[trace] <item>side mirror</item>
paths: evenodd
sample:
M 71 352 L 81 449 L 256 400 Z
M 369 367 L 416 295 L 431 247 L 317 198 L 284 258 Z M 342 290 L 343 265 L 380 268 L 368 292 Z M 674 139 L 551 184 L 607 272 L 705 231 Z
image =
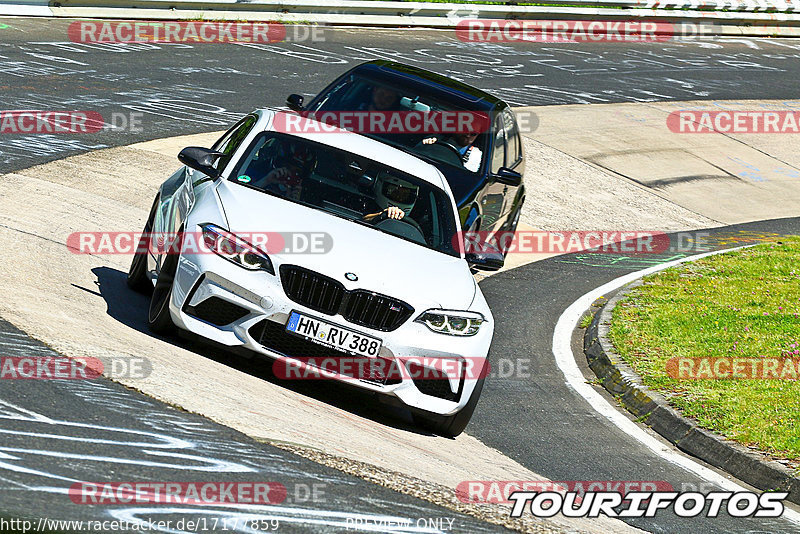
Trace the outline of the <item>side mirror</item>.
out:
M 189 167 L 205 174 L 214 179 L 219 177 L 221 171 L 213 167 L 214 164 L 224 153 L 200 147 L 186 147 L 179 153 L 178 158 L 180 162 Z
M 375 178 L 366 174 L 361 174 L 358 179 L 358 185 L 360 189 L 364 190 L 368 190 L 372 188 L 375 183 Z
M 286 104 L 291 110 L 296 111 L 302 111 L 303 107 L 304 97 L 298 94 L 290 94 L 286 100 Z
M 495 179 L 500 183 L 514 187 L 519 187 L 522 183 L 522 175 L 519 173 L 505 167 L 501 167 L 495 176 Z
M 495 271 L 501 269 L 504 264 L 504 258 L 501 252 L 468 252 L 465 257 L 470 267 L 480 270 L 491 271 Z

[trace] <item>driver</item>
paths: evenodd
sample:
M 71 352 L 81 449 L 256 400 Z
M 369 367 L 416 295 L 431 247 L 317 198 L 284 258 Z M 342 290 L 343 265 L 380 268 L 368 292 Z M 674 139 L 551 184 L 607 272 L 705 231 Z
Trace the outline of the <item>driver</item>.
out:
M 479 133 L 475 132 L 468 133 L 457 133 L 444 138 L 441 142 L 449 144 L 458 151 L 464 168 L 472 172 L 478 172 L 482 158 L 482 151 L 474 145 Z M 434 144 L 438 141 L 438 137 L 429 137 L 421 141 L 421 144 L 426 145 Z
M 386 218 L 398 220 L 402 219 L 411 212 L 416 202 L 418 196 L 419 190 L 418 186 L 408 181 L 395 176 L 387 175 L 381 179 L 377 179 L 374 187 L 375 201 L 380 211 L 363 216 L 363 220 L 368 222 L 373 221 L 385 214 Z
M 283 143 L 276 158 L 273 170 L 268 173 L 264 180 L 263 188 L 290 199 L 299 200 L 302 190 L 302 183 L 312 172 L 316 168 L 317 158 L 310 148 L 298 143 Z

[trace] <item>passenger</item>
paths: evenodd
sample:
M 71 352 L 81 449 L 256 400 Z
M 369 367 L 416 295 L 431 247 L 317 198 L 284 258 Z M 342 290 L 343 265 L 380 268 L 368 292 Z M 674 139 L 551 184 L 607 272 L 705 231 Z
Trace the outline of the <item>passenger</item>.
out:
M 302 192 L 303 181 L 310 176 L 317 164 L 317 160 L 312 150 L 308 147 L 298 143 L 284 143 L 275 159 L 275 163 L 272 170 L 265 176 L 263 188 L 293 200 L 299 200 Z

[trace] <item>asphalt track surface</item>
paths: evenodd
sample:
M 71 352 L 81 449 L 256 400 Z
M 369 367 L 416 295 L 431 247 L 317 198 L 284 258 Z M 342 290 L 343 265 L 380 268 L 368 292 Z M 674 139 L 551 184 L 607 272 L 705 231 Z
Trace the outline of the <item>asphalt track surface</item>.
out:
M 291 42 L 253 47 L 227 44 L 191 45 L 87 45 L 68 42 L 66 21 L 3 19 L 0 33 L 0 109 L 59 109 L 99 111 L 109 121 L 114 113 L 141 113 L 141 131 L 121 128 L 77 136 L 0 136 L 0 172 L 9 172 L 80 152 L 168 136 L 222 129 L 254 107 L 282 105 L 287 92 L 315 93 L 337 74 L 364 60 L 390 57 L 446 74 L 500 94 L 513 105 L 591 103 L 664 100 L 797 98 L 798 43 L 786 40 L 737 40 L 694 43 L 541 45 L 477 45 L 459 42 L 451 33 L 438 31 L 325 29 L 325 42 Z M 294 485 L 299 480 L 327 480 L 325 504 L 296 503 L 294 508 L 312 508 L 414 517 L 459 517 L 463 531 L 478 531 L 477 522 L 283 453 L 193 415 L 177 411 L 105 380 L 92 383 L 23 381 L 4 384 L 0 405 L 4 428 L 32 433 L 46 419 L 76 423 L 65 428 L 82 430 L 80 439 L 57 439 L 57 451 L 49 444 L 37 445 L 34 434 L 3 434 L 0 459 L 4 514 L 70 518 L 109 517 L 105 510 L 70 504 L 58 492 L 75 480 L 110 479 L 163 480 L 167 469 L 174 480 L 199 480 L 197 470 L 160 467 L 147 452 L 130 465 L 118 460 L 130 453 L 130 446 L 90 441 L 104 433 L 91 425 L 176 435 L 192 443 L 191 454 L 205 458 L 198 463 L 227 462 L 257 470 L 228 475 L 234 480 L 246 480 L 250 472 Z M 703 482 L 651 453 L 601 417 L 567 387 L 551 356 L 552 329 L 561 312 L 581 295 L 614 278 L 676 256 L 670 253 L 657 257 L 616 258 L 606 255 L 575 255 L 553 258 L 494 276 L 480 283 L 498 320 L 493 356 L 529 358 L 533 363 L 533 378 L 489 381 L 468 432 L 552 480 L 663 480 L 680 489 Z M 661 513 L 656 519 L 631 521 L 634 525 L 653 532 L 797 532 L 797 526 L 781 520 L 772 522 L 723 518 L 683 520 Z M 715 248 L 741 244 L 766 233 L 799 233 L 797 218 L 716 230 Z M 46 349 L 16 334 L 18 349 L 37 353 Z M 16 336 L 5 334 L 4 343 Z
M 0 109 L 89 110 L 99 112 L 107 123 L 116 126 L 90 135 L 3 135 L 0 141 L 0 171 L 8 172 L 80 152 L 174 135 L 225 129 L 238 117 L 259 107 L 282 106 L 289 92 L 314 95 L 339 74 L 361 62 L 376 59 L 391 59 L 433 70 L 498 94 L 513 106 L 680 100 L 749 99 L 796 99 L 800 43 L 785 39 L 745 39 L 627 44 L 614 43 L 528 44 L 469 43 L 458 40 L 453 31 L 325 28 L 314 37 L 302 26 L 288 28 L 287 42 L 273 44 L 173 43 L 73 43 L 68 37 L 69 20 L 17 19 L 0 19 Z M 137 132 L 127 128 L 131 112 L 139 123 Z
M 343 532 L 375 529 L 402 532 L 437 532 L 443 529 L 466 533 L 502 531 L 506 530 L 391 490 L 265 444 L 199 416 L 181 411 L 107 380 L 4 380 L 0 396 L 0 518 L 28 519 L 35 525 L 45 517 L 54 531 L 79 532 L 81 528 L 60 526 L 55 521 L 119 521 L 167 524 L 166 532 L 189 532 L 218 531 Z M 106 500 L 99 504 L 76 487 L 73 500 L 68 491 L 77 483 L 126 483 L 192 482 L 197 484 L 278 483 L 286 487 L 285 500 L 273 493 L 269 504 L 197 505 L 154 503 L 128 504 Z M 59 358 L 58 354 L 0 319 L 0 344 L 4 356 Z M 89 532 L 115 532 L 111 526 Z M 198 527 L 186 527 L 190 520 Z

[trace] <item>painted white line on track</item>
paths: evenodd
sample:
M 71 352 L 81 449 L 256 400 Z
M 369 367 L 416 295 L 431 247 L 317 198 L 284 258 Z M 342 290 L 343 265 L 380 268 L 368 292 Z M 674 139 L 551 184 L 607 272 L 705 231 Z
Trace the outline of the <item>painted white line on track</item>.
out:
M 582 296 L 570 305 L 560 316 L 555 328 L 552 343 L 554 356 L 557 364 L 565 376 L 567 385 L 588 402 L 590 406 L 629 436 L 637 440 L 665 460 L 679 466 L 696 475 L 728 491 L 747 491 L 744 487 L 716 472 L 673 450 L 672 445 L 664 444 L 624 415 L 589 384 L 577 364 L 576 356 L 572 351 L 571 344 L 572 334 L 584 312 L 598 298 L 639 278 L 686 262 L 747 247 L 736 247 L 686 257 L 625 275 L 615 279 L 597 288 Z M 800 514 L 786 507 L 782 517 L 800 525 Z

